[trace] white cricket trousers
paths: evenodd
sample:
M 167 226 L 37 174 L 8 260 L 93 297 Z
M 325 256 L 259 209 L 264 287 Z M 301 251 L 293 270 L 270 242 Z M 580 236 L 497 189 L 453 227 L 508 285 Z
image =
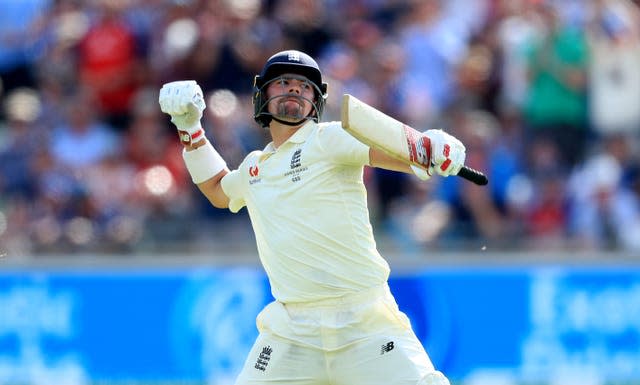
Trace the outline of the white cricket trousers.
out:
M 247 358 L 235 385 L 449 385 L 448 380 L 439 372 L 435 370 L 425 350 L 415 335 L 406 316 L 400 312 L 387 284 L 340 298 L 300 304 L 283 304 L 276 301 L 269 304 L 257 317 L 257 325 L 260 333 Z

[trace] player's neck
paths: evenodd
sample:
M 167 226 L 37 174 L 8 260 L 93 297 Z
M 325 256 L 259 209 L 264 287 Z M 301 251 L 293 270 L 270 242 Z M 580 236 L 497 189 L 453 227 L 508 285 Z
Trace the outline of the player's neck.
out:
M 272 139 L 274 147 L 277 148 L 289 139 L 298 129 L 304 125 L 308 121 L 305 121 L 299 125 L 295 126 L 291 126 L 280 123 L 276 121 L 272 121 L 269 127 L 270 132 Z

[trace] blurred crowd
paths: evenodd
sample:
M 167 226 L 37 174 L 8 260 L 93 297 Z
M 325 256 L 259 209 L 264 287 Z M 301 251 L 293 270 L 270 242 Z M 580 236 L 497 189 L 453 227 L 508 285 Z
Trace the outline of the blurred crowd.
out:
M 269 141 L 267 133 L 252 121 L 252 80 L 270 55 L 282 49 L 301 49 L 317 59 L 329 84 L 329 99 L 323 120 L 339 119 L 341 94 L 350 93 L 417 129 L 442 128 L 461 139 L 467 148 L 467 165 L 486 172 L 491 184 L 481 188 L 459 178 L 434 178 L 425 183 L 412 176 L 369 168 L 365 169 L 372 219 L 381 239 L 406 253 L 440 250 L 549 250 L 580 251 L 623 250 L 640 252 L 640 13 L 637 1 L 620 0 L 3 0 L 0 24 L 0 255 L 25 255 L 85 253 L 144 253 L 216 251 L 254 243 L 247 214 L 235 215 L 210 207 L 185 172 L 175 130 L 157 104 L 158 89 L 164 82 L 192 78 L 203 87 L 208 104 L 203 121 L 209 137 L 233 169 L 250 150 L 262 148 Z

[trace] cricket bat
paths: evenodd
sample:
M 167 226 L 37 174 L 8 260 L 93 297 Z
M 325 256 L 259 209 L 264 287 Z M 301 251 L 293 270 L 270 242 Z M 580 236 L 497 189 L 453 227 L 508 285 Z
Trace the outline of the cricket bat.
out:
M 371 147 L 378 149 L 399 160 L 426 170 L 430 167 L 430 142 L 422 133 L 407 125 L 389 116 L 349 94 L 344 94 L 341 110 L 342 127 L 355 138 Z M 457 175 L 478 185 L 484 185 L 488 184 L 488 178 L 481 172 L 463 165 Z

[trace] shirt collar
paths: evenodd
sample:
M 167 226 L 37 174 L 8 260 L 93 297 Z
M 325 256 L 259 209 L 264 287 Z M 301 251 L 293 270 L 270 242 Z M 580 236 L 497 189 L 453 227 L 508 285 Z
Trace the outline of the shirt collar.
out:
M 305 142 L 312 132 L 317 125 L 316 121 L 310 120 L 302 126 L 290 137 L 280 146 L 282 146 L 289 142 L 294 143 L 301 143 Z M 276 149 L 271 141 L 263 150 L 264 153 L 270 154 L 276 151 Z
M 312 120 L 308 120 L 305 124 L 296 131 L 286 142 L 297 143 L 301 143 L 305 142 L 310 135 L 313 130 L 316 126 L 316 122 Z

